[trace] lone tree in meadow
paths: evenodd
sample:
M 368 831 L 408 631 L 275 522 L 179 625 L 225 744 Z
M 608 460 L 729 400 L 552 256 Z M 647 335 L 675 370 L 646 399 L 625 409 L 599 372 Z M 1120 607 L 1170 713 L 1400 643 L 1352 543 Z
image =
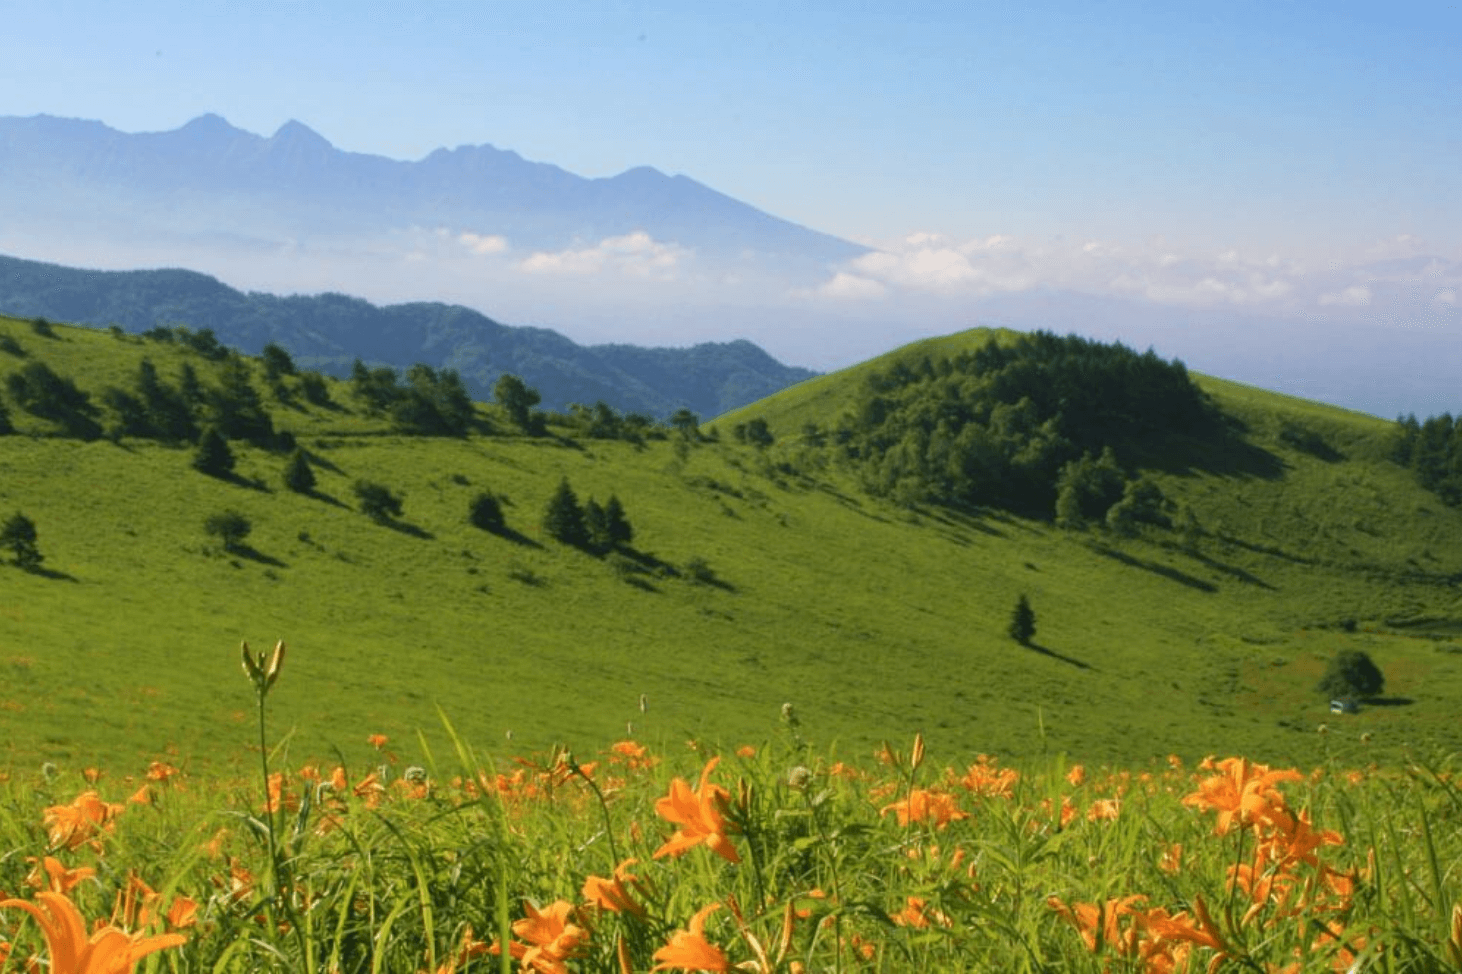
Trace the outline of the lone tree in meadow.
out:
M 470 502 L 468 515 L 470 523 L 479 529 L 494 533 L 502 532 L 506 526 L 505 517 L 500 500 L 490 492 L 480 492 Z
M 283 472 L 283 480 L 286 487 L 293 492 L 307 494 L 316 486 L 316 477 L 302 449 L 296 448 L 290 455 Z
M 251 533 L 252 525 L 248 518 L 235 510 L 226 510 L 211 515 L 205 520 L 204 527 L 208 535 L 218 538 L 225 550 L 232 552 L 238 551 L 246 537 Z
M 547 505 L 542 522 L 545 532 L 562 543 L 582 548 L 588 545 L 590 538 L 583 509 L 567 480 L 563 478 Z
M 234 469 L 235 459 L 223 434 L 215 427 L 208 427 L 201 436 L 192 461 L 193 468 L 210 476 L 224 478 Z
M 1023 646 L 1029 646 L 1036 632 L 1036 617 L 1027 597 L 1023 593 L 1019 598 L 1013 611 L 1008 629 L 1009 635 Z
M 357 480 L 353 486 L 353 490 L 358 500 L 361 512 L 365 514 L 378 523 L 384 523 L 402 514 L 402 497 L 392 494 L 388 488 L 380 484 L 364 480 Z
M 1317 690 L 1331 699 L 1352 699 L 1378 696 L 1384 689 L 1384 676 L 1365 651 L 1353 650 L 1343 650 L 1333 657 L 1317 686 Z
M 38 567 L 43 559 L 37 545 L 37 532 L 34 522 L 23 513 L 17 512 L 0 525 L 0 548 L 8 549 L 11 553 L 14 564 L 26 570 L 33 570 Z

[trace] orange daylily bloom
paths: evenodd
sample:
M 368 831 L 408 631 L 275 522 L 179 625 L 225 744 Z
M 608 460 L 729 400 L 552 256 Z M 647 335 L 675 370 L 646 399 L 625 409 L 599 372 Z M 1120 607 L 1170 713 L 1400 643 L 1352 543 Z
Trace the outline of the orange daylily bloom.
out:
M 87 791 L 78 796 L 70 805 L 51 806 L 43 810 L 43 821 L 49 833 L 49 840 L 52 848 L 74 849 L 94 839 L 98 831 L 109 831 L 113 826 L 113 820 L 123 809 L 122 805 L 103 802 L 95 791 Z
M 43 887 L 54 893 L 67 894 L 82 881 L 95 876 L 95 869 L 90 867 L 78 867 L 70 870 L 54 857 L 46 856 L 32 869 L 26 880 L 27 884 L 38 889 Z M 32 858 L 27 862 L 37 862 Z
M 669 796 L 657 800 L 655 808 L 658 816 L 682 827 L 653 854 L 654 859 L 666 855 L 677 855 L 703 842 L 714 852 L 733 863 L 739 863 L 741 858 L 727 836 L 740 831 L 738 826 L 726 819 L 725 814 L 730 795 L 724 788 L 709 783 L 709 776 L 720 760 L 719 756 L 709 759 L 701 774 L 698 788 L 694 793 L 685 781 L 677 777 L 671 781 Z
M 907 798 L 884 807 L 879 814 L 887 815 L 890 810 L 895 811 L 900 826 L 906 826 L 912 822 L 933 821 L 936 827 L 943 828 L 951 822 L 970 817 L 968 813 L 961 811 L 954 797 L 945 793 L 915 788 L 910 790 Z
M 1047 905 L 1062 916 L 1076 928 L 1090 951 L 1096 952 L 1104 945 L 1109 945 L 1125 956 L 1134 953 L 1139 930 L 1135 920 L 1122 929 L 1120 922 L 1122 917 L 1136 917 L 1139 912 L 1133 906 L 1147 899 L 1141 895 L 1136 894 L 1107 900 L 1104 904 L 1078 903 L 1068 906 L 1058 898 L 1053 896 L 1048 898 Z
M 1183 802 L 1203 810 L 1216 809 L 1219 815 L 1214 833 L 1224 835 L 1236 823 L 1242 826 L 1264 823 L 1284 827 L 1289 821 L 1283 798 L 1275 786 L 1282 781 L 1302 781 L 1304 776 L 1294 769 L 1274 771 L 1264 764 L 1252 763 L 1243 758 L 1229 758 L 1216 762 L 1215 767 L 1223 773 L 1199 782 L 1199 790 L 1183 798 Z
M 672 934 L 670 942 L 655 952 L 653 959 L 659 962 L 651 970 L 651 974 L 656 971 L 676 969 L 680 970 L 724 972 L 732 969 L 730 962 L 722 950 L 705 939 L 703 930 L 707 917 L 719 907 L 720 903 L 712 903 L 703 908 L 694 915 L 690 922 L 688 931 L 677 931 Z
M 632 913 L 641 917 L 646 916 L 646 908 L 631 896 L 630 888 L 637 885 L 637 878 L 627 872 L 628 868 L 638 860 L 631 858 L 617 866 L 611 879 L 606 879 L 596 876 L 588 876 L 582 890 L 583 897 L 598 908 L 617 913 Z
M 164 783 L 172 778 L 181 774 L 180 770 L 174 766 L 160 761 L 152 761 L 149 766 L 146 776 L 149 780 Z
M 571 921 L 576 911 L 573 904 L 560 899 L 540 911 L 531 902 L 525 901 L 524 906 L 527 917 L 512 924 L 512 933 L 528 943 L 510 942 L 508 946 L 511 957 L 520 961 L 522 969 L 535 971 L 539 974 L 569 974 L 565 962 L 581 954 L 588 937 L 588 931 Z M 489 952 L 496 954 L 501 952 L 500 944 L 494 942 Z
M 958 782 L 969 791 L 991 797 L 1012 798 L 1014 787 L 1019 779 L 1019 773 L 1013 769 L 996 767 L 995 760 L 981 753 Z
M 923 897 L 908 896 L 904 909 L 897 913 L 889 915 L 889 919 L 895 924 L 920 929 L 927 928 L 931 922 L 946 927 L 951 926 L 951 919 L 936 908 L 931 907 Z
M 50 970 L 53 974 L 131 974 L 137 960 L 153 952 L 183 944 L 188 938 L 179 934 L 167 934 L 149 937 L 126 933 L 112 926 L 103 926 L 87 938 L 84 921 L 74 904 L 65 895 L 45 891 L 35 894 L 39 904 L 15 899 L 0 901 L 0 908 L 17 908 L 31 914 L 40 925 L 51 955 Z
M 368 736 L 367 743 L 378 750 L 382 748 L 388 743 L 389 739 L 386 735 L 376 733 Z
M 166 917 L 168 925 L 174 929 L 180 929 L 192 926 L 196 923 L 197 917 L 198 905 L 196 901 L 184 895 L 176 895 L 173 900 Z

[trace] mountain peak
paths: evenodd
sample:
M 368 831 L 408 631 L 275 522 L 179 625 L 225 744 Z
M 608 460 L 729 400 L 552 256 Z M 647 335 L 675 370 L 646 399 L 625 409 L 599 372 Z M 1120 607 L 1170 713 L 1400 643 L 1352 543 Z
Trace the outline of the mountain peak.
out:
M 286 122 L 275 132 L 270 141 L 278 144 L 290 146 L 313 146 L 327 148 L 334 148 L 329 141 L 306 125 L 296 120 L 292 119 Z

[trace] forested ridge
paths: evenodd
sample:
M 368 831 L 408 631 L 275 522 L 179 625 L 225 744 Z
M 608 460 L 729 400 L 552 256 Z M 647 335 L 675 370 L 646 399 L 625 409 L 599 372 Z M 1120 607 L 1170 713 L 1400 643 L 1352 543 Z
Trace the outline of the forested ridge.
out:
M 979 348 L 950 356 L 903 360 L 868 377 L 858 406 L 844 414 L 833 433 L 833 445 L 858 466 L 867 491 L 905 503 L 929 503 L 959 507 L 996 507 L 1047 518 L 1054 516 L 1061 491 L 1096 492 L 1107 502 L 1077 504 L 1091 516 L 1100 516 L 1121 499 L 1126 481 L 1121 467 L 1162 439 L 1175 436 L 1205 438 L 1223 434 L 1219 414 L 1190 378 L 1182 362 L 1164 360 L 1151 350 L 1141 354 L 1124 346 L 1040 331 L 1004 343 L 991 339 Z M 809 438 L 821 439 L 821 430 L 805 430 Z

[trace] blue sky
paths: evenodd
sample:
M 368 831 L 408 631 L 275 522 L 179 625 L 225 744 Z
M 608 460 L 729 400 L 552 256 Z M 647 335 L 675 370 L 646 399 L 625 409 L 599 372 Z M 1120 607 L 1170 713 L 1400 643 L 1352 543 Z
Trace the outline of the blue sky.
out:
M 0 114 L 93 117 L 125 131 L 167 130 L 209 110 L 262 135 L 297 117 L 344 149 L 417 159 L 437 147 L 486 142 L 593 177 L 644 164 L 686 175 L 786 218 L 854 239 L 876 241 L 918 230 L 950 235 L 1099 238 L 1212 251 L 1234 248 L 1307 257 L 1358 255 L 1381 240 L 1407 235 L 1452 256 L 1462 244 L 1462 13 L 1455 4 L 1229 2 L 1222 4 L 1123 3 L 440 3 L 323 2 L 258 5 L 138 0 L 126 3 L 11 0 L 5 10 L 5 55 L 0 60 Z
M 340 290 L 380 302 L 437 299 L 465 303 L 508 323 L 547 325 L 583 343 L 677 344 L 748 337 L 787 363 L 835 369 L 916 338 L 986 323 L 1070 330 L 1182 357 L 1202 371 L 1386 415 L 1455 411 L 1462 347 L 1462 4 L 1403 2 L 927 2 L 536 2 L 316 0 L 262 5 L 170 0 L 6 0 L 0 61 L 0 115 L 89 117 L 126 132 L 171 130 L 208 111 L 262 136 L 297 118 L 344 150 L 418 160 L 437 148 L 487 143 L 594 178 L 645 165 L 689 177 L 777 216 L 878 248 L 810 282 L 744 281 L 672 242 L 633 233 L 539 254 L 485 226 L 413 228 L 351 254 L 298 255 L 292 240 L 256 257 L 144 249 L 132 237 L 90 248 L 82 227 L 56 226 L 51 241 L 0 218 L 0 252 L 86 266 L 192 266 L 237 286 L 278 292 Z

